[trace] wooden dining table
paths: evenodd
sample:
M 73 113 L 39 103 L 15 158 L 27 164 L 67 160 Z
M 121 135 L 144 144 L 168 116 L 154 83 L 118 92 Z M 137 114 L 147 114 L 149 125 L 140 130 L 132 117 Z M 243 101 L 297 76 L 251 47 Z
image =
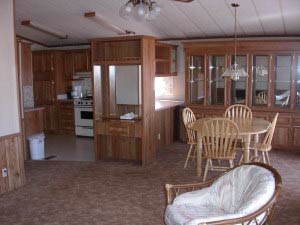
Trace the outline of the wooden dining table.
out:
M 243 153 L 244 163 L 248 163 L 249 161 L 250 149 L 249 150 L 250 145 L 251 137 L 254 136 L 254 141 L 258 143 L 258 135 L 266 132 L 271 124 L 269 121 L 259 118 L 232 118 L 233 121 L 237 124 L 239 131 L 239 136 L 242 140 L 244 144 L 244 149 Z M 212 118 L 203 118 L 197 120 L 189 125 L 189 127 L 197 133 L 197 143 L 196 147 L 197 155 L 197 176 L 201 176 L 202 156 L 202 133 L 201 133 L 204 122 L 205 121 Z

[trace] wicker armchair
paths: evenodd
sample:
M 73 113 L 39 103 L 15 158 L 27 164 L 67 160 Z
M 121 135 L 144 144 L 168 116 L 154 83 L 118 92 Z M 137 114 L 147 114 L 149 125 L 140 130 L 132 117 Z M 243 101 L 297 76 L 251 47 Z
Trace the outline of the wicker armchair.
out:
M 281 177 L 277 170 L 270 166 L 262 163 L 255 162 L 236 167 L 208 181 L 200 183 L 176 185 L 166 184 L 167 200 L 167 207 L 165 213 L 165 223 L 168 225 L 184 225 L 208 225 L 212 224 L 217 225 L 232 225 L 236 224 L 247 225 L 256 225 L 269 224 L 271 218 L 274 210 L 274 206 L 280 194 L 282 183 Z M 217 197 L 222 194 L 225 199 L 213 199 L 213 205 L 220 200 L 229 207 L 237 207 L 236 211 L 230 212 L 225 208 L 214 205 L 211 210 L 209 207 L 209 201 L 207 201 L 207 196 L 216 193 Z M 227 197 L 236 191 L 235 187 L 240 185 L 243 180 L 244 189 L 233 197 L 234 201 L 228 201 Z M 256 186 L 254 182 L 258 183 L 259 187 L 269 186 L 255 191 Z M 221 179 L 226 180 L 226 182 L 220 184 Z M 245 193 L 245 190 L 249 191 L 249 189 L 254 192 Z M 239 204 L 247 198 L 245 204 Z M 191 205 L 188 201 L 194 201 Z M 216 211 L 215 215 L 212 211 Z M 202 210 L 206 211 L 204 214 Z M 248 209 L 244 206 L 247 205 Z

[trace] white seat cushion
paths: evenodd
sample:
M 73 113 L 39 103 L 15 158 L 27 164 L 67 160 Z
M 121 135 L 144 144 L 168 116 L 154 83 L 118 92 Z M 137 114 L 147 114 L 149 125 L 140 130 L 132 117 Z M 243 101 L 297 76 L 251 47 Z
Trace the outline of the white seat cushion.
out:
M 182 194 L 175 198 L 173 204 L 167 207 L 165 215 L 165 221 L 167 225 L 179 225 L 183 224 L 188 225 L 192 225 L 212 221 L 217 221 L 227 219 L 239 218 L 253 213 L 267 203 L 271 198 L 275 190 L 275 180 L 271 172 L 261 167 L 252 165 L 244 165 L 233 170 L 227 173 L 214 182 L 210 187 L 199 190 Z M 264 219 L 264 213 L 256 219 Z

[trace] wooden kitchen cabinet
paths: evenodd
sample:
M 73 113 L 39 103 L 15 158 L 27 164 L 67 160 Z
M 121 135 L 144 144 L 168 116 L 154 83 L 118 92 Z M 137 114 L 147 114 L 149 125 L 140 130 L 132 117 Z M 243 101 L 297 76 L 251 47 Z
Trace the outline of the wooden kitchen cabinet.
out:
M 71 80 L 73 79 L 74 71 L 74 64 L 73 53 L 70 51 L 66 52 L 65 52 L 63 57 L 64 59 L 64 78 L 67 80 Z
M 21 74 L 22 81 L 22 85 L 24 86 L 28 86 L 32 85 L 32 69 L 31 50 L 31 43 L 27 43 L 20 41 L 18 41 L 18 52 L 20 61 L 19 62 L 19 66 L 20 66 L 19 70 Z
M 59 125 L 58 122 L 57 112 L 57 108 L 55 104 L 50 104 L 52 105 L 45 104 L 44 106 L 43 104 L 44 110 L 43 117 L 43 121 L 45 133 L 51 133 L 53 134 L 58 132 Z
M 43 73 L 52 72 L 54 69 L 53 52 L 49 51 L 34 51 L 32 54 L 32 60 L 33 72 L 36 73 Z
M 155 76 L 159 77 L 160 76 L 176 76 L 177 74 L 177 47 L 178 46 L 169 44 L 158 42 L 156 42 L 155 51 Z
M 74 109 L 74 104 L 72 100 L 59 100 L 58 103 L 59 122 L 59 126 L 60 134 L 75 134 L 75 128 Z
M 91 72 L 91 64 L 90 59 L 91 61 L 90 53 L 90 49 L 80 49 L 78 50 L 72 50 L 64 51 L 64 75 L 65 79 L 70 80 L 72 80 L 75 73 L 78 72 Z
M 64 91 L 62 87 L 65 84 L 61 84 L 62 80 L 61 78 L 63 72 L 62 67 L 63 69 L 62 62 L 63 60 L 61 51 L 33 51 L 32 54 L 33 76 L 33 80 L 34 100 L 35 107 L 44 107 L 44 123 L 45 133 L 57 133 L 59 129 L 58 117 L 58 113 L 56 104 L 56 96 Z M 56 82 L 60 82 L 59 86 Z

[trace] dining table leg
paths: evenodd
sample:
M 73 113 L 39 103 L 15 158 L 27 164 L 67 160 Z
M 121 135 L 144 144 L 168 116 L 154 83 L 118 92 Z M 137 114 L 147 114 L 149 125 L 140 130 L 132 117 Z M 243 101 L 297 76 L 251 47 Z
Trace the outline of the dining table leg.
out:
M 201 176 L 202 162 L 202 137 L 200 133 L 201 132 L 197 132 L 197 146 L 196 144 L 197 152 L 197 160 L 196 175 L 200 177 Z
M 244 163 L 248 163 L 249 161 L 249 156 L 250 150 L 249 146 L 250 148 L 251 135 L 245 135 L 244 138 L 244 148 L 245 146 L 244 153 Z

